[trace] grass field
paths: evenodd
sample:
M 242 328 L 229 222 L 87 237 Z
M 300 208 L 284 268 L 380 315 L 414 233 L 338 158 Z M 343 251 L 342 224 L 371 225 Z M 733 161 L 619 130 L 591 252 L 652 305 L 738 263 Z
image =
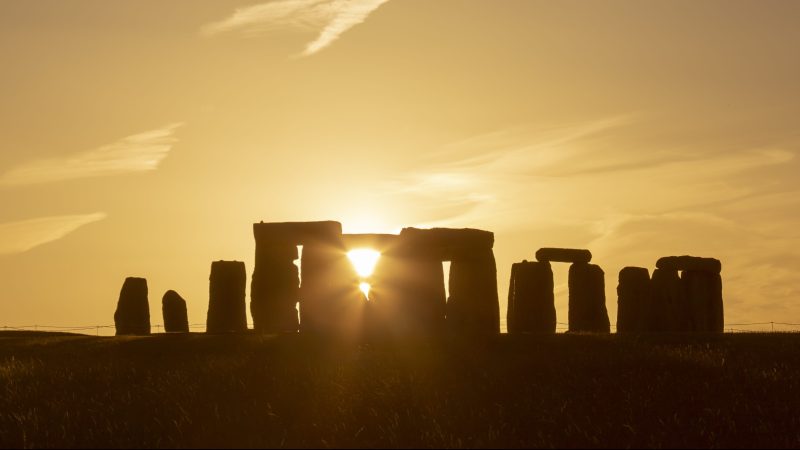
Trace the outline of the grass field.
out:
M 452 342 L 353 344 L 323 342 L 299 336 L 264 337 L 253 335 L 158 335 L 136 338 L 114 338 L 26 333 L 0 333 L 0 447 L 233 447 L 413 447 L 584 447 L 638 446 L 657 447 L 800 447 L 800 334 L 655 335 L 638 337 L 607 335 L 501 336 L 484 342 Z

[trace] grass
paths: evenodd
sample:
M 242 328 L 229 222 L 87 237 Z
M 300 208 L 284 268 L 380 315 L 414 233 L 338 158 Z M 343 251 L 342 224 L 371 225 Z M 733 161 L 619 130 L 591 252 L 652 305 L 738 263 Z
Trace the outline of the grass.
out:
M 148 337 L 112 338 L 34 333 L 0 333 L 0 446 L 7 447 L 521 447 L 800 447 L 800 334 L 653 335 L 643 336 L 590 335 L 502 336 L 483 342 L 449 341 L 361 344 L 324 342 L 300 336 L 218 335 L 156 335 Z

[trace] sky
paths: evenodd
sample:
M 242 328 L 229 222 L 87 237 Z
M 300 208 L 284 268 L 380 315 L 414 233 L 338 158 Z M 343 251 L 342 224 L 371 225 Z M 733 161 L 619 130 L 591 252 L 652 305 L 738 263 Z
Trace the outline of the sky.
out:
M 0 326 L 44 325 L 57 326 L 109 325 L 125 276 L 148 278 L 152 323 L 161 323 L 160 297 L 171 288 L 187 299 L 190 323 L 205 323 L 210 265 L 213 260 L 242 260 L 251 274 L 255 255 L 251 224 L 258 221 L 339 220 L 347 232 L 395 232 L 405 226 L 480 227 L 494 232 L 503 319 L 511 264 L 533 257 L 539 247 L 589 248 L 604 271 L 610 322 L 615 323 L 617 274 L 623 266 L 653 267 L 660 256 L 688 254 L 721 259 L 726 323 L 800 322 L 800 162 L 800 2 L 788 1 L 354 0 L 1 0 L 0 17 Z M 554 267 L 558 322 L 567 318 L 567 265 Z

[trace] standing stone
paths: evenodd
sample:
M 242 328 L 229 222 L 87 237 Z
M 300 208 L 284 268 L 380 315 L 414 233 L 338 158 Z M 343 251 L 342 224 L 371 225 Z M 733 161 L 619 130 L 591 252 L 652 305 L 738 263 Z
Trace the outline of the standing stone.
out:
M 536 253 L 536 260 L 542 262 L 556 262 L 579 263 L 589 263 L 592 258 L 591 251 L 584 249 L 547 248 L 541 248 Z
M 584 263 L 573 263 L 569 270 L 569 332 L 610 332 L 610 323 L 605 303 L 604 273 L 598 265 Z
M 300 282 L 298 268 L 293 262 L 298 258 L 297 246 L 293 244 L 282 244 L 257 241 L 255 267 L 252 278 L 251 291 L 251 311 L 255 330 L 264 333 L 270 333 L 297 332 L 299 327 L 297 304 L 299 300 Z
M 165 331 L 168 333 L 189 333 L 189 327 L 186 302 L 176 291 L 170 290 L 164 294 L 162 301 L 162 309 Z
M 409 277 L 408 273 L 413 270 L 409 259 L 390 250 L 383 253 L 377 262 L 373 273 L 370 278 L 369 313 L 367 328 L 368 334 L 377 336 L 390 335 L 400 335 L 405 332 L 406 319 L 398 319 L 403 313 L 403 306 L 405 302 L 405 280 Z
M 491 248 L 484 248 L 468 253 L 464 252 L 451 262 L 449 278 L 450 296 L 447 303 L 447 326 L 453 333 L 470 335 L 481 334 L 496 334 L 500 332 L 499 308 L 496 262 Z
M 690 312 L 689 325 L 689 331 L 702 332 L 723 332 L 724 322 L 721 275 L 717 273 L 698 270 L 684 270 L 681 275 L 681 280 Z
M 680 332 L 689 331 L 689 310 L 684 287 L 677 270 L 656 268 L 653 273 L 651 283 L 650 331 L 659 332 Z
M 207 319 L 207 332 L 212 333 L 237 332 L 243 332 L 247 330 L 246 304 L 245 294 L 246 286 L 246 271 L 244 262 L 234 261 L 217 261 L 212 263 L 210 279 L 210 295 Z
M 389 251 L 383 255 L 376 266 L 374 274 L 370 279 L 372 286 L 370 297 L 378 320 L 385 331 L 398 336 L 418 335 L 427 336 L 438 334 L 444 330 L 446 311 L 446 296 L 443 267 L 441 261 L 425 256 L 412 256 Z
M 509 333 L 556 333 L 556 312 L 554 302 L 554 285 L 552 268 L 549 262 L 524 262 L 512 264 L 512 271 L 508 301 L 507 324 Z
M 301 260 L 302 281 L 300 295 L 300 328 L 302 332 L 345 335 L 360 332 L 364 295 L 358 290 L 359 278 L 343 247 L 340 242 L 315 241 L 304 245 Z
M 650 297 L 650 277 L 648 269 L 637 267 L 624 267 L 619 274 L 619 283 L 617 288 L 618 302 L 617 333 L 639 333 L 649 331 L 648 324 Z
M 257 223 L 252 226 L 256 243 L 256 259 L 251 288 L 251 310 L 255 330 L 266 333 L 297 332 L 300 326 L 298 319 L 298 303 L 301 303 L 301 290 L 298 270 L 294 262 L 298 258 L 297 245 L 304 245 L 304 255 L 309 254 L 305 269 L 313 280 L 315 271 L 311 260 L 318 258 L 313 248 L 341 242 L 342 226 L 338 221 L 319 221 L 315 222 L 303 222 Z M 309 320 L 313 320 L 314 298 L 309 299 L 305 309 Z M 317 281 L 309 281 L 305 289 L 313 298 L 315 289 L 314 285 L 318 285 Z M 308 329 L 314 328 L 309 322 Z M 334 255 L 343 256 L 341 252 Z
M 151 333 L 147 280 L 143 278 L 128 277 L 125 281 L 121 290 L 116 310 L 114 316 L 116 331 L 116 335 L 148 335 Z

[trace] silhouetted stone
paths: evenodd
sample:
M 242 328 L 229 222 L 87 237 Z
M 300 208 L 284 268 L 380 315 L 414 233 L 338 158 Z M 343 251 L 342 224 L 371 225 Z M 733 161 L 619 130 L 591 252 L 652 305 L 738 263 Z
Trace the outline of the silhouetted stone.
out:
M 333 322 L 336 318 L 324 316 L 323 307 L 332 308 L 325 296 L 330 296 L 335 290 L 334 284 L 341 285 L 341 281 L 327 273 L 335 269 L 332 264 L 345 256 L 341 245 L 342 227 L 339 222 L 331 221 L 309 222 L 256 223 L 253 227 L 256 244 L 256 262 L 253 274 L 251 294 L 251 310 L 256 330 L 269 333 L 286 332 L 296 332 L 299 328 L 297 306 L 299 301 L 302 316 L 309 322 L 303 329 L 311 330 L 316 326 L 311 323 L 315 321 Z M 303 274 L 305 289 L 301 288 L 297 268 L 293 261 L 298 258 L 296 245 L 303 245 Z M 333 252 L 321 251 L 321 249 L 336 248 Z
M 400 243 L 399 250 L 404 250 L 415 256 L 424 257 L 441 261 L 454 261 L 462 257 L 469 258 L 473 252 L 493 248 L 494 234 L 488 231 L 475 229 L 461 229 L 439 228 L 428 229 L 404 228 L 400 234 Z
M 340 241 L 337 237 L 336 242 L 317 242 L 304 244 L 301 262 L 302 281 L 300 296 L 300 331 L 322 334 L 336 333 L 340 335 L 360 332 L 359 328 L 362 321 L 363 306 L 363 295 L 358 288 L 359 278 Z
M 162 309 L 165 331 L 169 333 L 171 332 L 188 333 L 189 327 L 186 302 L 176 291 L 170 290 L 164 294 L 162 301 Z
M 382 253 L 385 251 L 390 251 L 397 243 L 400 235 L 388 234 L 345 234 L 341 236 L 343 245 L 347 250 L 363 248 L 371 249 Z
M 333 221 L 319 221 L 317 222 L 302 222 L 258 223 L 253 226 L 255 238 L 257 242 L 272 243 L 280 245 L 303 245 L 313 242 L 328 242 L 341 239 L 342 231 L 341 223 Z
M 655 266 L 660 269 L 682 271 L 682 270 L 705 271 L 716 273 L 721 273 L 721 263 L 719 260 L 712 258 L 706 258 L 683 255 L 685 256 L 675 256 L 663 257 L 658 260 Z
M 243 262 L 235 261 L 217 261 L 212 263 L 210 278 L 210 295 L 207 319 L 207 332 L 212 333 L 235 332 L 242 332 L 247 330 L 246 306 L 245 294 L 246 284 L 246 270 Z
M 686 270 L 681 273 L 681 279 L 690 312 L 689 325 L 689 330 L 699 332 L 723 332 L 724 326 L 724 320 L 721 276 L 717 273 L 702 271 Z
M 143 278 L 130 277 L 125 280 L 121 290 L 116 310 L 114 316 L 116 331 L 116 335 L 148 335 L 151 331 L 147 281 Z
M 451 262 L 449 280 L 450 296 L 447 303 L 447 327 L 456 334 L 495 334 L 500 332 L 499 307 L 497 284 L 497 275 L 495 259 L 491 249 L 486 248 L 461 255 Z
M 554 285 L 552 268 L 548 262 L 524 262 L 512 264 L 512 271 L 508 299 L 507 323 L 508 333 L 521 333 L 525 332 L 538 333 L 554 333 L 556 329 L 556 312 L 554 304 Z
M 536 253 L 536 260 L 542 262 L 556 262 L 579 263 L 589 263 L 592 258 L 591 251 L 584 249 L 547 248 L 541 248 Z
M 574 263 L 570 266 L 568 283 L 569 287 L 569 332 L 610 332 L 610 323 L 605 303 L 604 273 L 599 266 L 585 263 Z
M 378 329 L 398 336 L 417 335 L 431 335 L 440 333 L 444 330 L 446 301 L 443 267 L 441 261 L 429 258 L 406 256 L 403 252 L 399 255 L 391 250 L 380 257 L 370 281 L 371 285 L 370 299 Z
M 684 287 L 676 270 L 656 268 L 652 274 L 651 285 L 650 331 L 661 332 L 678 332 L 689 331 L 690 327 L 689 322 L 690 316 L 689 307 L 686 297 Z
M 648 331 L 648 311 L 650 303 L 650 278 L 648 269 L 637 267 L 624 267 L 619 274 L 619 283 L 617 288 L 618 300 L 617 332 L 621 333 L 630 332 L 639 333 Z
M 299 328 L 297 305 L 300 299 L 300 282 L 298 268 L 294 263 L 298 256 L 297 246 L 291 243 L 285 244 L 276 244 L 269 241 L 257 240 L 256 247 L 255 268 L 252 276 L 251 293 L 251 311 L 255 330 L 260 332 L 267 333 L 297 332 Z

